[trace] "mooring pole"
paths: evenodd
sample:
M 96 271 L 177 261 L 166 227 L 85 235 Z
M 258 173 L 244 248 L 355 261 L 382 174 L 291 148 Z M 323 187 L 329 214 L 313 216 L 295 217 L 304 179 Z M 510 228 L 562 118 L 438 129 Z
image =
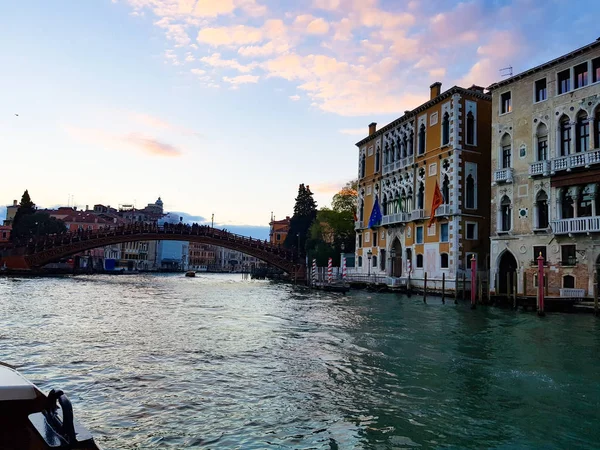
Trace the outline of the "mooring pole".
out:
M 459 274 L 460 273 L 456 272 L 455 277 L 455 282 L 454 303 L 457 304 L 458 304 L 458 297 L 459 293 L 458 292 Z
M 538 265 L 538 284 L 537 297 L 538 316 L 545 316 L 544 307 L 544 284 L 545 286 L 544 279 L 544 260 L 541 251 L 537 259 Z
M 471 309 L 475 309 L 476 307 L 475 300 L 476 302 L 476 266 L 477 262 L 475 256 L 475 254 L 473 254 L 471 260 L 471 293 L 470 291 L 471 297 Z
M 445 273 L 443 273 L 442 276 L 442 303 L 445 304 Z
M 465 301 L 466 299 L 466 275 L 467 274 L 463 273 L 462 278 L 462 300 Z
M 423 302 L 426 303 L 427 291 L 427 272 L 425 272 L 424 277 L 424 285 L 423 298 Z
M 594 276 L 594 312 L 595 316 L 599 316 L 599 304 L 598 306 L 599 300 L 599 289 L 600 291 L 599 283 L 600 281 L 598 277 L 598 272 L 597 267 Z

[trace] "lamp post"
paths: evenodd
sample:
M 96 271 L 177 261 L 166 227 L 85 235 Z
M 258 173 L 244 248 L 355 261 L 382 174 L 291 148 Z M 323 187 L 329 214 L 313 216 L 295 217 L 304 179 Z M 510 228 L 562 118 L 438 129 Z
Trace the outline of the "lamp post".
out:
M 367 253 L 368 265 L 368 278 L 370 281 L 370 270 L 371 266 L 372 252 L 370 248 Z
M 390 252 L 391 258 L 391 277 L 394 277 L 394 263 L 396 255 L 396 252 L 394 248 L 392 248 Z
M 342 241 L 340 248 L 341 248 L 340 269 L 341 268 L 343 264 L 343 260 L 345 255 L 345 245 Z

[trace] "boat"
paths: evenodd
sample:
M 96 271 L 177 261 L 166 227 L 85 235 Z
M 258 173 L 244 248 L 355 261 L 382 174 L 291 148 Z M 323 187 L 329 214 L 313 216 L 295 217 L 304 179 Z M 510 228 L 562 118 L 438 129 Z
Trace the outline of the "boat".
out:
M 89 431 L 77 422 L 73 417 L 72 404 L 66 395 L 60 390 L 52 390 L 46 395 L 11 366 L 0 362 L 0 450 L 22 450 L 71 449 L 100 450 Z
M 187 271 L 185 274 L 186 277 L 195 277 L 196 273 L 195 271 Z

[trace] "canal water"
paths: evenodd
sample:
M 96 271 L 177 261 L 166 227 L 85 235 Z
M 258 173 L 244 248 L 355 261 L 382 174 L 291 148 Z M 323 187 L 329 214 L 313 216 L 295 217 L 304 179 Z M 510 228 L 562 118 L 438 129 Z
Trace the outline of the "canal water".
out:
M 14 365 L 44 390 L 61 387 L 74 401 L 76 417 L 89 427 L 104 448 L 333 449 L 493 448 L 498 449 L 591 449 L 600 446 L 600 320 L 590 315 L 549 314 L 543 320 L 532 314 L 482 307 L 472 312 L 467 305 L 430 298 L 425 306 L 420 298 L 355 291 L 346 296 L 311 291 L 284 284 L 241 280 L 239 275 L 200 275 L 195 279 L 178 275 L 126 275 L 30 279 L 0 278 L 0 359 Z

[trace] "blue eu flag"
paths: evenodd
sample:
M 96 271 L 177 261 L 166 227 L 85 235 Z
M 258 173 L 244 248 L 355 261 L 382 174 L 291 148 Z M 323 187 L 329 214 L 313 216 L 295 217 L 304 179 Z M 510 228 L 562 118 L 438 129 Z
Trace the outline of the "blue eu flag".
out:
M 381 222 L 382 218 L 382 216 L 377 196 L 375 196 L 375 201 L 370 217 L 368 226 L 369 228 L 373 228 L 379 226 Z

